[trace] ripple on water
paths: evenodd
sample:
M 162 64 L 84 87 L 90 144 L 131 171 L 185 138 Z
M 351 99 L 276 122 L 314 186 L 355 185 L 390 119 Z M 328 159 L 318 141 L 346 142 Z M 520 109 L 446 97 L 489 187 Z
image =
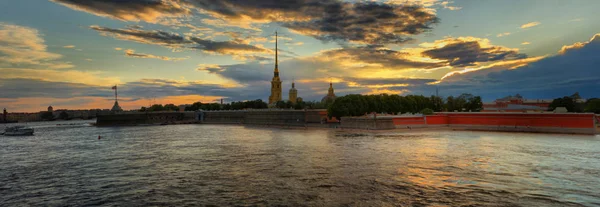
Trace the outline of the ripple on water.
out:
M 424 131 L 372 133 L 319 130 L 294 130 L 218 125 L 184 125 L 141 127 L 117 127 L 99 128 L 87 126 L 85 122 L 58 126 L 53 122 L 33 123 L 37 135 L 30 137 L 2 137 L 0 144 L 0 206 L 32 205 L 37 206 L 195 206 L 199 205 L 212 206 L 496 206 L 600 206 L 600 197 L 596 192 L 600 182 L 600 140 L 586 136 L 476 132 Z M 102 134 L 102 141 L 96 138 Z

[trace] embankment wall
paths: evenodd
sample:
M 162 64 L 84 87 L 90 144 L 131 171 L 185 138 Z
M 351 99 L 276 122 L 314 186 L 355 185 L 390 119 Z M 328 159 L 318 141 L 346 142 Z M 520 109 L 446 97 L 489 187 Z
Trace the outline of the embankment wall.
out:
M 572 133 L 581 134 L 596 134 L 595 114 L 557 113 L 492 113 L 480 112 L 478 113 L 439 113 L 435 115 L 418 117 L 393 117 L 394 123 L 397 128 L 403 128 L 408 126 L 413 127 L 446 126 L 458 129 L 471 130 L 505 131 L 524 132 Z
M 149 113 L 141 112 L 136 112 L 134 113 L 122 113 L 112 114 L 98 115 L 96 123 L 97 126 L 123 126 L 132 125 L 155 124 L 165 124 L 188 120 L 195 120 L 195 112 L 147 112 Z
M 204 111 L 200 112 L 202 115 L 201 123 L 210 123 L 233 124 L 267 125 L 282 126 L 304 126 L 308 123 L 320 123 L 323 117 L 320 116 L 320 111 L 290 110 L 242 110 L 238 111 Z
M 395 129 L 396 127 L 394 121 L 394 119 L 390 118 L 376 118 L 376 119 L 368 117 L 341 117 L 341 128 L 361 129 L 376 130 Z

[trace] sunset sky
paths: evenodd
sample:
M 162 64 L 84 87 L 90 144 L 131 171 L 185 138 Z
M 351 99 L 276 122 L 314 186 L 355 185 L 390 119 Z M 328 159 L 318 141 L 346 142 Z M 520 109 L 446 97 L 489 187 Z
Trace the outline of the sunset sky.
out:
M 134 109 L 152 104 L 214 102 L 222 98 L 227 102 L 259 99 L 268 100 L 274 62 L 274 32 L 279 32 L 280 73 L 283 83 L 283 97 L 287 99 L 287 92 L 295 79 L 298 96 L 306 100 L 320 100 L 327 92 L 329 80 L 333 82 L 338 96 L 352 93 L 369 94 L 434 95 L 437 87 L 441 96 L 458 95 L 465 92 L 480 95 L 486 101 L 518 93 L 529 99 L 551 99 L 579 92 L 584 98 L 600 97 L 600 22 L 595 14 L 600 6 L 599 0 L 454 0 L 392 0 L 352 1 L 328 0 L 111 0 L 0 0 L 0 107 L 12 112 L 32 112 L 44 110 L 50 105 L 57 109 L 112 108 L 114 94 L 110 87 L 118 84 L 120 105 L 125 109 Z

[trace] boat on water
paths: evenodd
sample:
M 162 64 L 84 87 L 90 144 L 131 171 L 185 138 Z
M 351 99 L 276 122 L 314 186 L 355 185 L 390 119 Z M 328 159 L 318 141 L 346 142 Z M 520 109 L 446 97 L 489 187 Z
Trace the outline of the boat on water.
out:
M 22 126 L 11 126 L 13 127 L 9 127 L 5 128 L 5 132 L 1 134 L 3 135 L 8 136 L 22 136 L 33 135 L 34 131 L 34 129 L 30 127 Z

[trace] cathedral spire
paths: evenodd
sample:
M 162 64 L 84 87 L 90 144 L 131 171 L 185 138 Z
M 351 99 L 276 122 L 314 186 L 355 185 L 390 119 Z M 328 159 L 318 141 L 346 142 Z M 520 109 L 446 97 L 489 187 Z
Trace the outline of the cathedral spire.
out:
M 275 56 L 275 74 L 277 77 L 279 72 L 278 69 L 278 37 L 277 30 L 275 33 L 276 37 L 276 41 Z
M 271 82 L 271 96 L 269 97 L 269 101 L 270 107 L 274 107 L 276 102 L 277 102 L 282 100 L 281 95 L 282 87 L 281 89 L 281 84 L 282 82 L 279 76 L 278 63 L 278 37 L 277 30 L 275 34 L 276 36 L 275 59 L 274 76 Z

